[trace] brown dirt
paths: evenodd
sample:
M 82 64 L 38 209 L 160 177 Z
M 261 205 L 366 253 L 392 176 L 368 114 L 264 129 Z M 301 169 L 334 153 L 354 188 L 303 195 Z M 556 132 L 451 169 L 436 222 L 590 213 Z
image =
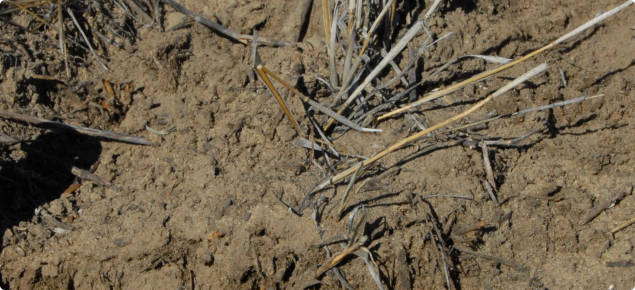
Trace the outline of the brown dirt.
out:
M 289 289 L 303 285 L 327 256 L 322 248 L 310 247 L 321 242 L 309 208 L 300 217 L 290 212 L 274 195 L 296 209 L 307 191 L 322 177 L 322 171 L 310 162 L 311 154 L 293 143 L 296 135 L 286 118 L 277 127 L 273 141 L 268 138 L 279 109 L 268 92 L 249 83 L 251 48 L 223 38 L 201 25 L 164 33 L 137 24 L 138 40 L 126 43 L 121 51 L 110 46 L 106 73 L 94 65 L 77 68 L 75 82 L 93 81 L 78 93 L 54 82 L 32 79 L 32 73 L 64 77 L 58 51 L 44 45 L 43 36 L 0 27 L 4 36 L 23 43 L 36 56 L 33 62 L 23 55 L 2 56 L 0 108 L 45 118 L 68 114 L 92 94 L 106 96 L 102 79 L 118 85 L 119 105 L 103 114 L 93 106 L 74 113 L 65 122 L 142 136 L 161 145 L 156 147 L 135 146 L 40 130 L 0 120 L 3 132 L 19 139 L 36 141 L 0 147 L 0 228 L 2 235 L 0 270 L 3 289 Z M 481 150 L 452 145 L 415 154 L 425 143 L 399 150 L 382 160 L 375 177 L 381 189 L 356 195 L 349 205 L 366 205 L 368 245 L 378 265 L 386 289 L 445 289 L 444 269 L 425 214 L 429 207 L 413 198 L 436 194 L 470 196 L 474 201 L 449 198 L 426 199 L 442 227 L 456 219 L 446 243 L 511 260 L 528 268 L 524 271 L 453 250 L 447 260 L 454 289 L 609 289 L 630 289 L 635 286 L 633 267 L 608 267 L 606 263 L 633 260 L 635 225 L 611 236 L 609 230 L 633 217 L 635 197 L 630 194 L 633 184 L 635 80 L 635 7 L 631 6 L 570 42 L 517 67 L 448 96 L 458 104 L 428 106 L 421 112 L 431 125 L 464 110 L 476 96 L 482 96 L 541 62 L 550 63 L 549 71 L 499 98 L 467 119 L 475 122 L 494 109 L 502 114 L 582 96 L 605 95 L 576 105 L 496 121 L 480 134 L 514 138 L 548 123 L 549 132 L 526 139 L 519 148 L 496 148 L 492 152 L 501 207 L 492 202 L 481 184 L 485 177 Z M 479 54 L 516 58 L 544 45 L 594 17 L 596 13 L 620 5 L 623 1 L 485 0 L 481 1 L 451 1 L 427 23 L 435 36 L 455 32 L 426 55 L 419 72 L 423 75 L 456 56 Z M 210 1 L 183 0 L 185 6 L 244 34 L 257 28 L 262 36 L 279 38 L 293 0 Z M 292 67 L 299 61 L 323 76 L 328 76 L 328 61 L 311 49 L 261 47 L 258 52 L 269 68 L 289 80 L 293 79 Z M 385 133 L 372 135 L 349 132 L 335 144 L 356 155 L 371 156 L 400 135 L 408 119 L 396 118 L 378 124 Z M 326 192 L 320 224 L 326 238 L 346 234 L 348 218 L 339 219 L 336 212 L 346 183 Z M 377 289 L 362 259 L 346 259 L 339 267 L 355 289 Z M 474 59 L 448 71 L 425 90 L 453 83 L 492 66 Z M 68 165 L 87 169 L 98 162 L 96 173 L 112 185 L 104 188 L 86 180 L 72 195 L 61 193 L 74 182 Z M 318 45 L 323 36 L 320 1 L 314 1 L 304 39 Z M 627 197 L 586 225 L 579 225 L 589 209 L 622 192 Z M 309 72 L 303 80 L 316 97 L 327 103 L 326 91 Z M 326 274 L 320 289 L 344 288 L 332 274 Z M 295 115 L 307 125 L 300 100 L 289 99 Z M 161 131 L 175 125 L 177 132 L 161 137 L 145 130 L 145 124 Z M 166 9 L 166 28 L 180 20 L 181 15 Z M 12 20 L 27 26 L 28 18 L 15 14 Z M 461 234 L 481 220 L 486 227 Z M 565 73 L 569 84 L 563 88 L 559 70 Z M 46 32 L 50 43 L 57 43 L 56 33 Z M 426 38 L 419 36 L 412 42 L 419 46 Z M 133 93 L 125 95 L 125 85 L 130 83 Z M 103 107 L 107 96 L 93 102 Z M 418 6 L 416 16 L 428 10 Z M 405 22 L 403 10 L 396 21 Z M 62 234 L 52 229 L 66 227 Z

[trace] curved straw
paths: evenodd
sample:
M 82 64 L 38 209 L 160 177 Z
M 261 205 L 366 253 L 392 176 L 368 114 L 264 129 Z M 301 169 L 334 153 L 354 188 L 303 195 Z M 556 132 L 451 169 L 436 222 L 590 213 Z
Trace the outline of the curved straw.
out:
M 408 110 L 427 102 L 443 96 L 471 83 L 475 82 L 502 71 L 507 69 L 533 57 L 553 47 L 582 32 L 592 26 L 602 21 L 623 9 L 634 3 L 635 3 L 635 0 L 628 0 L 627 2 L 597 17 L 577 28 L 553 42 L 517 60 L 501 66 L 482 74 L 476 76 L 440 91 L 423 98 L 402 108 L 387 113 L 377 118 L 378 121 L 390 117 Z
M 323 113 L 349 127 L 354 130 L 362 132 L 383 132 L 379 129 L 363 128 L 363 127 L 355 123 L 343 116 L 336 113 L 328 108 L 324 106 L 319 103 L 312 100 L 308 97 L 302 94 L 292 86 L 285 81 L 274 73 L 269 70 L 261 64 L 259 70 L 262 70 L 266 75 L 271 77 L 282 84 L 284 86 L 299 97 L 304 102 L 308 104 L 317 110 Z
M 338 111 L 337 114 L 342 114 L 345 109 L 349 106 L 371 82 L 396 56 L 411 41 L 419 31 L 423 29 L 424 27 L 423 21 L 417 21 L 408 31 L 402 38 L 388 53 L 384 58 L 371 72 L 349 97 Z M 334 123 L 334 119 L 330 119 L 323 129 L 326 130 Z
M 269 89 L 272 94 L 275 98 L 286 115 L 289 119 L 293 126 L 301 137 L 306 138 L 307 136 L 303 132 L 298 123 L 296 119 L 288 108 L 286 103 L 279 94 L 273 85 L 271 81 L 263 69 L 264 69 L 262 65 L 258 65 L 256 69 L 259 74 Z
M 459 120 L 470 114 L 483 106 L 494 98 L 504 93 L 514 87 L 539 73 L 544 72 L 549 66 L 544 63 L 529 71 L 513 81 L 509 83 L 464 112 L 435 125 L 397 142 L 393 145 L 385 149 L 368 159 L 357 164 L 346 170 L 319 184 L 315 189 L 318 190 L 335 183 L 347 177 L 357 171 L 360 167 L 364 167 L 375 162 L 381 158 L 405 145 L 429 134 L 458 120 Z

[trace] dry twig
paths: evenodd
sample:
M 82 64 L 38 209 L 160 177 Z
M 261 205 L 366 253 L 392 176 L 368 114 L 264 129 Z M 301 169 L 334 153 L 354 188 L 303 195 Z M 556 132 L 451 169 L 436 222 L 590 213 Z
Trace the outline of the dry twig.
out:
M 623 4 L 597 17 L 558 39 L 552 43 L 545 46 L 519 59 L 468 79 L 457 84 L 432 94 L 417 101 L 401 108 L 385 114 L 379 117 L 378 120 L 382 120 L 397 114 L 404 112 L 422 104 L 443 96 L 448 94 L 470 84 L 512 67 L 554 47 L 562 43 L 592 26 L 602 21 L 625 8 L 634 3 L 635 1 L 629 0 Z
M 592 220 L 596 217 L 603 211 L 608 208 L 614 205 L 623 199 L 626 195 L 626 193 L 620 193 L 613 197 L 613 198 L 606 200 L 595 207 L 589 210 L 583 219 L 580 223 L 581 226 L 586 224 Z
M 335 183 L 352 174 L 360 166 L 366 166 L 373 163 L 381 158 L 405 145 L 425 136 L 456 121 L 461 119 L 472 113 L 486 104 L 496 97 L 500 95 L 537 74 L 546 70 L 548 66 L 546 64 L 542 64 L 505 86 L 462 113 L 439 123 L 402 140 L 387 148 L 379 152 L 372 157 L 356 165 L 319 184 L 316 188 L 318 190 Z
M 203 17 L 199 14 L 193 12 L 182 5 L 173 0 L 160 0 L 163 2 L 171 6 L 176 10 L 180 12 L 193 18 L 195 21 L 200 23 L 232 40 L 246 44 L 253 39 L 253 35 L 241 34 L 230 29 L 224 26 Z M 258 37 L 258 41 L 260 44 L 272 46 L 277 47 L 283 47 L 292 43 L 286 41 L 280 40 L 270 39 L 262 37 Z
M 143 145 L 155 145 L 154 143 L 147 141 L 143 138 L 109 131 L 71 125 L 62 123 L 15 113 L 3 110 L 0 110 L 0 117 L 10 119 L 21 121 L 36 125 L 43 128 L 54 130 L 60 130 L 74 132 L 90 136 L 97 137 L 122 142 Z
M 271 93 L 275 98 L 278 103 L 299 135 L 304 138 L 307 138 L 306 134 L 302 130 L 297 120 L 289 109 L 286 103 L 279 94 L 277 90 L 269 78 L 262 65 L 258 65 L 256 69 L 258 73 L 269 89 Z
M 71 17 L 73 21 L 73 22 L 83 37 L 97 63 L 106 71 L 109 71 L 107 67 L 102 63 L 94 50 L 91 45 L 89 40 L 84 32 L 81 28 L 72 11 L 70 8 L 67 8 L 67 11 Z
M 14 144 L 19 142 L 19 141 L 10 136 L 7 135 L 1 132 L 0 133 L 0 143 L 5 144 Z
M 635 218 L 632 218 L 632 219 L 620 225 L 612 230 L 611 229 L 611 234 L 613 234 L 633 224 L 635 224 Z
M 300 97 L 303 102 L 307 103 L 317 110 L 325 114 L 334 119 L 339 121 L 343 124 L 350 127 L 352 129 L 362 132 L 383 132 L 379 129 L 364 128 L 333 111 L 323 105 L 312 100 L 308 97 L 302 94 L 281 78 L 260 64 L 258 69 L 259 75 L 261 72 L 266 76 L 270 76 L 273 78 L 299 97 Z M 267 82 L 268 78 L 263 78 L 264 81 Z M 275 89 L 273 85 L 270 86 Z M 269 84 L 266 85 L 269 87 Z
M 517 269 L 517 270 L 525 272 L 529 270 L 528 268 L 514 261 L 508 260 L 498 257 L 480 253 L 471 250 L 466 248 L 460 247 L 455 245 L 453 248 L 459 251 L 476 256 L 494 261 L 507 266 Z

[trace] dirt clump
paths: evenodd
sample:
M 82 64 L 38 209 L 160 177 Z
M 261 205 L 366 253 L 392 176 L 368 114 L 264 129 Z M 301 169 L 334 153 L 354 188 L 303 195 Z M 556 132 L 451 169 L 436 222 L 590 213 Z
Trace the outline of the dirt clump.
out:
M 454 116 L 538 64 L 549 63 L 548 71 L 515 88 L 462 121 L 466 124 L 486 118 L 491 111 L 501 115 L 584 96 L 597 97 L 566 106 L 504 118 L 469 132 L 470 136 L 511 139 L 544 127 L 515 146 L 489 146 L 497 207 L 483 182 L 488 179 L 480 143 L 466 144 L 441 136 L 418 141 L 379 160 L 356 184 L 359 189 L 338 212 L 348 181 L 306 199 L 306 193 L 330 172 L 322 156 L 295 144 L 298 134 L 252 68 L 252 46 L 231 40 L 159 3 L 163 28 L 143 26 L 108 0 L 66 4 L 74 10 L 109 70 L 100 69 L 90 52 L 81 50 L 85 42 L 78 33 L 69 46 L 71 80 L 66 77 L 66 64 L 59 51 L 58 33 L 22 11 L 4 15 L 0 33 L 0 109 L 72 124 L 144 137 L 159 146 L 138 146 L 36 128 L 2 118 L 0 131 L 23 142 L 0 146 L 0 285 L 5 289 L 299 289 L 378 288 L 367 268 L 374 268 L 384 289 L 445 289 L 448 283 L 455 289 L 578 289 L 632 289 L 634 225 L 612 235 L 610 230 L 633 218 L 634 150 L 634 95 L 635 7 L 629 7 L 571 40 L 529 61 L 409 112 L 420 122 L 432 125 Z M 606 10 L 623 4 L 615 1 L 486 0 L 445 2 L 425 24 L 434 38 L 453 33 L 425 52 L 415 69 L 418 81 L 451 60 L 466 55 L 492 55 L 515 59 L 549 43 Z M 331 90 L 316 77 L 329 80 L 329 58 L 325 46 L 322 1 L 313 1 L 300 35 L 300 45 L 281 47 L 262 46 L 257 49 L 262 63 L 320 103 L 332 103 Z M 203 2 L 184 0 L 180 4 L 239 33 L 293 41 L 295 31 L 284 29 L 291 11 L 301 11 L 291 0 Z M 417 126 L 410 118 L 398 117 L 377 123 L 383 133 L 369 134 L 349 131 L 332 144 L 350 157 L 333 166 L 339 172 L 385 148 Z M 419 98 L 433 89 L 444 88 L 496 66 L 476 57 L 449 68 L 415 91 Z M 362 246 L 372 254 L 372 263 L 352 255 L 318 278 L 315 271 L 339 253 L 365 213 L 358 234 L 369 240 Z M 397 1 L 392 40 L 398 40 L 416 19 L 424 16 L 433 1 Z M 308 129 L 307 105 L 278 86 L 296 118 Z M 98 174 L 108 186 L 77 178 L 70 172 L 73 166 Z M 97 35 L 109 26 L 116 34 L 111 43 Z M 409 46 L 415 49 L 423 45 L 428 33 L 420 33 Z M 388 68 L 378 77 L 378 86 L 397 74 Z M 145 1 L 123 1 L 154 15 Z M 394 62 L 402 68 L 409 62 L 407 48 Z M 589 212 L 606 205 L 589 223 L 581 224 Z M 387 88 L 398 93 L 406 88 L 401 82 Z M 112 19 L 104 16 L 100 9 L 112 9 Z M 79 33 L 68 20 L 68 31 Z M 47 4 L 35 12 L 46 14 Z

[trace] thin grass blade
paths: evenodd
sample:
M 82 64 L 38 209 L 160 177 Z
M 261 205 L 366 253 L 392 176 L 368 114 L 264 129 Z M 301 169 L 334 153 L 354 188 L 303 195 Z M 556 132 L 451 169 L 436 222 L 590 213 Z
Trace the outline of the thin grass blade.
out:
M 378 269 L 378 267 L 374 261 L 372 257 L 372 255 L 368 249 L 364 247 L 361 247 L 360 249 L 352 253 L 354 254 L 362 259 L 365 263 L 369 272 L 375 283 L 380 290 L 385 290 L 381 282 L 381 280 L 375 269 Z
M 394 46 L 383 60 L 373 70 L 349 97 L 338 112 L 340 114 L 348 107 L 371 82 L 393 59 L 397 54 L 401 52 L 417 33 L 423 29 L 423 21 L 417 21 L 409 30 L 399 42 Z M 325 130 L 329 128 L 334 122 L 332 118 L 325 127 Z
M 360 166 L 357 171 L 353 174 L 349 183 L 342 198 L 340 202 L 340 206 L 337 213 L 341 214 L 346 204 L 347 199 L 353 187 L 356 180 L 357 176 L 361 175 L 361 171 L 363 170 L 363 166 Z
M 512 88 L 511 84 L 517 85 L 521 83 L 520 79 L 524 81 L 537 74 L 543 72 L 548 68 L 548 64 L 541 64 L 510 83 L 486 98 L 479 102 L 462 113 L 441 122 L 400 141 L 389 147 L 379 152 L 370 158 L 355 165 L 347 170 L 343 171 L 329 179 L 322 182 L 315 189 L 321 189 L 329 185 L 336 183 L 352 174 L 357 168 L 357 166 L 367 166 L 371 164 L 392 152 L 407 144 L 425 136 L 467 116 L 483 106 L 496 97 Z

